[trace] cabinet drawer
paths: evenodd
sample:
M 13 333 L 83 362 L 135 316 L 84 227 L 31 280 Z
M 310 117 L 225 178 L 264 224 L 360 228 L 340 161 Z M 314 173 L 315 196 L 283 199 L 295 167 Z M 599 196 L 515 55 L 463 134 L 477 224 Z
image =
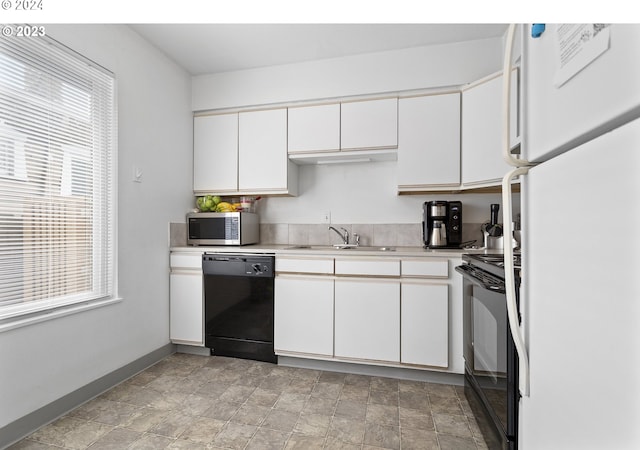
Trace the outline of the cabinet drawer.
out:
M 176 253 L 170 253 L 170 267 L 173 269 L 179 268 L 186 269 L 196 269 L 201 270 L 202 266 L 202 253 Z
M 423 259 L 410 259 L 401 261 L 401 272 L 403 277 L 414 277 L 437 278 L 448 278 L 449 274 L 449 267 L 448 260 L 444 259 L 437 259 L 425 258 Z
M 380 259 L 376 260 L 356 259 L 337 259 L 335 261 L 335 271 L 336 275 L 350 275 L 373 276 L 400 276 L 400 260 L 396 259 Z
M 334 274 L 334 262 L 332 258 L 307 258 L 285 257 L 276 257 L 276 272 L 301 273 L 328 274 Z

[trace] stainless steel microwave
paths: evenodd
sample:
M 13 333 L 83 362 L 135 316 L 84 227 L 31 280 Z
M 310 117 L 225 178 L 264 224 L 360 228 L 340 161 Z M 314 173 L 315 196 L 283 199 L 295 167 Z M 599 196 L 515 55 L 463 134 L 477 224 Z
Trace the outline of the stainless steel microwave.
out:
M 254 213 L 239 212 L 217 213 L 206 212 L 204 213 L 189 213 L 187 216 L 187 244 L 196 246 L 201 245 L 244 245 L 259 243 L 259 215 Z

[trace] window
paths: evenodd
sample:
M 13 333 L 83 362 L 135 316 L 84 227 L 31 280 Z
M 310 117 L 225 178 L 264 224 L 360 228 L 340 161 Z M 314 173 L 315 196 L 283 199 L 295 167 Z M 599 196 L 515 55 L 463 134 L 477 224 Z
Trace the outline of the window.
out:
M 114 169 L 116 143 L 115 80 L 111 73 L 46 37 L 15 37 L 0 37 L 0 326 L 24 317 L 55 309 L 62 311 L 82 303 L 92 304 L 113 298 L 115 294 L 115 202 Z

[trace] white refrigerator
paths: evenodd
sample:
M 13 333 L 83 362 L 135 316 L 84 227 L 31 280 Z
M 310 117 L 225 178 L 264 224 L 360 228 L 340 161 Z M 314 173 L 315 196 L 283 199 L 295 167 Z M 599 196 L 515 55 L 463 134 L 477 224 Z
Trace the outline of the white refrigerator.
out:
M 528 361 L 528 386 L 521 386 L 518 449 L 523 450 L 640 449 L 640 25 L 547 25 L 540 37 L 532 37 L 533 26 L 524 26 L 522 32 L 522 139 L 523 159 L 535 163 L 521 179 L 522 249 L 521 333 Z

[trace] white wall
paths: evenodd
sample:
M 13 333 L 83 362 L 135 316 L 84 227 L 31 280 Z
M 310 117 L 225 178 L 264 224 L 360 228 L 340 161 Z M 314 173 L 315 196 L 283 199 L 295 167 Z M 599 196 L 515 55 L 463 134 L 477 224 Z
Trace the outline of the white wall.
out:
M 46 27 L 47 34 L 114 72 L 117 76 L 119 113 L 118 210 L 118 268 L 120 303 L 0 333 L 0 428 L 25 415 L 169 343 L 168 326 L 168 222 L 184 221 L 184 213 L 192 204 L 192 133 L 190 76 L 127 27 L 119 25 L 51 25 Z M 144 170 L 143 181 L 140 185 L 131 181 L 134 163 Z
M 481 40 L 376 53 L 277 66 L 193 77 L 192 108 L 196 111 L 319 99 L 449 86 L 463 85 L 501 69 L 503 43 L 501 37 Z
M 305 224 L 322 223 L 322 214 L 326 211 L 331 211 L 331 222 L 338 224 L 383 224 L 420 223 L 422 219 L 422 206 L 425 201 L 434 200 L 457 200 L 463 202 L 463 222 L 468 223 L 481 223 L 490 219 L 490 203 L 501 203 L 501 194 L 462 194 L 396 195 L 396 161 L 344 164 L 299 166 L 299 197 L 273 197 L 259 200 L 259 211 L 262 223 L 300 223 Z

